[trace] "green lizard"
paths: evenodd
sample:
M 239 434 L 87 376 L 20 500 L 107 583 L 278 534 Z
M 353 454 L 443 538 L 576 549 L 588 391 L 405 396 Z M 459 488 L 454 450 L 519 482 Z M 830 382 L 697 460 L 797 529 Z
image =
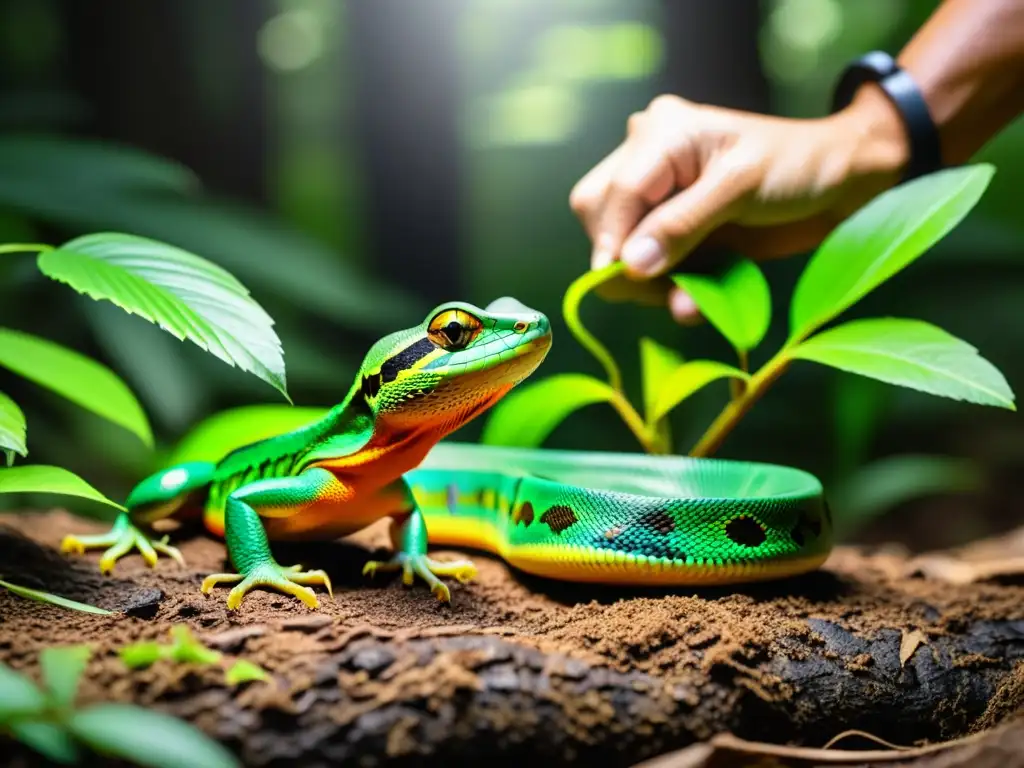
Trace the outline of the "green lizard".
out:
M 470 580 L 476 572 L 471 561 L 440 562 L 427 556 L 428 541 L 492 550 L 517 568 L 549 577 L 607 583 L 658 584 L 709 584 L 765 578 L 810 570 L 825 560 L 831 545 L 831 523 L 817 479 L 796 469 L 757 464 L 609 453 L 511 449 L 436 443 L 487 409 L 539 366 L 552 341 L 547 317 L 507 297 L 482 309 L 460 301 L 439 306 L 419 326 L 389 335 L 372 346 L 344 400 L 313 424 L 236 449 L 216 463 L 194 462 L 171 467 L 146 478 L 130 493 L 123 513 L 108 534 L 64 538 L 65 552 L 107 547 L 99 565 L 109 573 L 119 558 L 136 548 L 151 566 L 161 553 L 183 562 L 178 549 L 149 536 L 148 525 L 162 518 L 200 513 L 208 530 L 224 537 L 235 572 L 209 575 L 202 584 L 204 594 L 223 583 L 234 583 L 226 603 L 235 610 L 254 586 L 275 588 L 318 608 L 312 584 L 332 588 L 325 571 L 279 566 L 271 552 L 269 540 L 339 538 L 389 516 L 395 554 L 388 562 L 368 562 L 363 573 L 400 570 L 407 586 L 419 575 L 441 601 L 450 601 L 450 592 L 439 576 Z

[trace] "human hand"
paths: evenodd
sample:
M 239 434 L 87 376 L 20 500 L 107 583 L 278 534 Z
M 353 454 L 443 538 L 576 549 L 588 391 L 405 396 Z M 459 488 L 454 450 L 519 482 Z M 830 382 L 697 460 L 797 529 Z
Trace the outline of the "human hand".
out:
M 570 204 L 593 243 L 591 269 L 599 269 L 621 258 L 627 280 L 604 295 L 650 302 L 653 295 L 668 303 L 673 316 L 682 323 L 692 323 L 701 317 L 691 297 L 661 277 L 703 244 L 725 248 L 759 260 L 788 256 L 815 248 L 836 225 L 879 193 L 897 182 L 909 150 L 899 114 L 878 88 L 866 85 L 847 109 L 822 119 L 779 118 L 698 104 L 673 96 L 659 96 L 643 111 L 629 117 L 626 140 L 580 180 L 570 194 Z

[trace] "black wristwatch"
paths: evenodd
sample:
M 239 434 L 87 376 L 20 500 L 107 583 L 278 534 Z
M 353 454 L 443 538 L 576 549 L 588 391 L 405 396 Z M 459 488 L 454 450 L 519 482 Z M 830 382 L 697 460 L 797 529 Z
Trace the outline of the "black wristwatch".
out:
M 873 82 L 879 86 L 896 107 L 900 114 L 908 135 L 910 156 L 904 176 L 904 181 L 936 171 L 943 167 L 939 134 L 922 93 L 910 75 L 898 65 L 894 58 L 882 51 L 873 51 L 854 61 L 843 72 L 834 91 L 832 111 L 836 112 L 849 105 L 857 91 L 864 83 Z

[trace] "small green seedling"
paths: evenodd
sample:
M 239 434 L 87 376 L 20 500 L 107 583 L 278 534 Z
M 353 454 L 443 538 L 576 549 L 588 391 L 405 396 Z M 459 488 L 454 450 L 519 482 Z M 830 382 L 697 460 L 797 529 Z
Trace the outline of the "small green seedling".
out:
M 794 361 L 809 361 L 938 396 L 1015 410 L 1014 395 L 1001 373 L 971 345 L 924 321 L 901 318 L 858 319 L 823 330 L 825 325 L 911 263 L 952 230 L 979 201 L 995 171 L 988 163 L 941 171 L 901 185 L 877 197 L 834 230 L 808 262 L 798 282 L 790 305 L 789 334 L 784 346 L 753 372 L 748 361 L 767 333 L 771 319 L 771 295 L 763 273 L 753 261 L 736 258 L 715 275 L 676 274 L 672 279 L 691 295 L 704 316 L 733 346 L 738 360 L 735 366 L 713 360 L 683 360 L 682 356 L 650 339 L 640 339 L 640 357 L 643 380 L 643 416 L 624 392 L 620 368 L 606 348 L 586 330 L 579 318 L 579 306 L 586 293 L 623 273 L 621 262 L 581 276 L 566 292 L 562 309 L 570 331 L 604 368 L 606 380 L 582 374 L 564 374 L 522 385 L 495 406 L 483 432 L 483 443 L 537 448 L 568 415 L 587 405 L 604 402 L 615 408 L 645 450 L 653 454 L 673 451 L 667 421 L 669 413 L 701 388 L 717 380 L 731 380 L 731 396 L 725 408 L 689 452 L 694 457 L 710 456 L 771 385 Z
M 88 645 L 45 648 L 39 657 L 43 687 L 38 686 L 27 677 L 0 663 L 0 731 L 60 765 L 80 763 L 85 750 L 152 768 L 237 768 L 241 764 L 225 748 L 188 723 L 158 712 L 126 704 L 102 703 L 79 708 L 74 705 L 80 681 L 92 653 Z
M 265 681 L 270 678 L 266 671 L 254 663 L 240 659 L 232 661 L 227 660 L 222 653 L 207 648 L 193 634 L 187 625 L 181 624 L 172 627 L 170 631 L 172 642 L 168 644 L 160 644 L 154 641 L 145 641 L 125 646 L 118 652 L 124 664 L 130 668 L 146 668 L 161 660 L 168 660 L 175 663 L 205 665 L 219 664 L 224 667 L 226 684 L 231 686 L 250 681 Z

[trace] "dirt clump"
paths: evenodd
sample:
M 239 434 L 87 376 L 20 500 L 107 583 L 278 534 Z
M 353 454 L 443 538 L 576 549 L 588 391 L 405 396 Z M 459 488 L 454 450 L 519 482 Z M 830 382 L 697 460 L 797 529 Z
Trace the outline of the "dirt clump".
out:
M 1024 694 L 1024 586 L 1012 577 L 949 580 L 927 574 L 899 553 L 839 548 L 821 571 L 801 577 L 738 588 L 637 590 L 557 583 L 515 573 L 498 560 L 472 552 L 480 576 L 466 587 L 452 583 L 452 604 L 441 605 L 421 583 L 406 589 L 396 577 L 362 577 L 362 564 L 387 553 L 386 528 L 381 524 L 339 543 L 274 546 L 279 562 L 327 570 L 335 587 L 333 600 L 318 588 L 321 609 L 313 613 L 295 599 L 270 591 L 252 591 L 237 612 L 226 609 L 227 588 L 205 597 L 198 590 L 204 575 L 228 569 L 223 542 L 200 535 L 175 539 L 187 562 L 185 569 L 164 557 L 151 569 L 135 554 L 121 560 L 110 578 L 98 573 L 98 553 L 70 557 L 57 551 L 65 533 L 96 533 L 102 526 L 55 511 L 0 517 L 3 578 L 117 611 L 111 616 L 84 615 L 0 593 L 0 660 L 36 675 L 37 653 L 48 645 L 90 642 L 96 649 L 82 685 L 80 701 L 129 700 L 184 717 L 230 746 L 248 766 L 359 764 L 364 765 L 459 764 L 482 757 L 502 765 L 532 759 L 560 765 L 595 759 L 623 767 L 728 731 L 744 738 L 819 747 L 844 729 L 861 728 L 900 744 L 951 738 L 1003 723 L 1019 711 Z M 118 659 L 117 648 L 142 639 L 166 641 L 171 626 L 184 623 L 210 647 L 264 666 L 271 680 L 227 687 L 221 669 L 160 662 L 145 670 L 130 670 Z M 464 557 L 467 553 L 441 550 L 437 559 Z

